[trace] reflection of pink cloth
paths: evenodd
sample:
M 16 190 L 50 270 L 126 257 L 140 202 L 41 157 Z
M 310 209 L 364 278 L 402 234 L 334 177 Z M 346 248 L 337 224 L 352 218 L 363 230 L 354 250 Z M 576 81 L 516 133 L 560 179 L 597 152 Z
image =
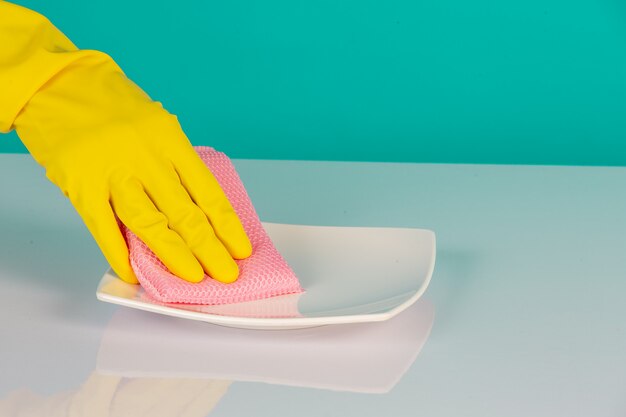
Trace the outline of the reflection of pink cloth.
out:
M 205 280 L 195 284 L 184 281 L 170 273 L 164 265 L 140 239 L 123 226 L 130 251 L 131 264 L 142 286 L 149 295 L 158 301 L 166 303 L 215 304 L 223 304 L 243 302 L 287 294 L 300 293 L 302 289 L 294 273 L 276 249 L 263 228 L 246 191 L 233 165 L 226 155 L 207 147 L 197 147 L 196 151 L 217 179 L 239 217 L 252 244 L 253 252 L 248 259 L 237 261 L 240 272 L 239 280 L 231 284 L 220 283 L 205 275 Z

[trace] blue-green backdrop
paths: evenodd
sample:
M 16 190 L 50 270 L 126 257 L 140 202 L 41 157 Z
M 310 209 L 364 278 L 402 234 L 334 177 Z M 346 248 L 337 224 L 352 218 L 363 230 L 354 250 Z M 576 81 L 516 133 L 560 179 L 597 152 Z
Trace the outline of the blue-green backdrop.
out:
M 252 158 L 603 165 L 626 165 L 626 3 L 622 0 L 318 0 L 180 1 L 144 0 L 20 0 L 16 2 L 44 13 L 81 48 L 104 50 L 114 57 L 131 78 L 178 116 L 193 144 L 213 145 L 237 158 Z M 14 133 L 0 138 L 0 152 L 24 151 Z

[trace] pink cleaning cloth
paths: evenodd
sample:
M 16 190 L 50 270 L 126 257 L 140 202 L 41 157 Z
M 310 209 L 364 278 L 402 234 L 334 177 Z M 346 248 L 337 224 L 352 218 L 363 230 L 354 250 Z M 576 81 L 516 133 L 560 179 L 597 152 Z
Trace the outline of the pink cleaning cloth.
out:
M 237 303 L 212 305 L 198 304 L 172 303 L 162 303 L 153 299 L 149 296 L 144 292 L 139 294 L 139 299 L 143 301 L 147 301 L 153 304 L 172 307 L 173 306 L 179 310 L 185 310 L 204 314 L 248 318 L 296 318 L 303 317 L 299 310 L 299 302 L 302 292 Z
M 248 195 L 230 159 L 224 154 L 208 147 L 195 147 L 196 151 L 220 184 L 240 219 L 252 245 L 253 251 L 249 258 L 237 261 L 240 273 L 238 280 L 230 284 L 221 283 L 206 275 L 201 283 L 190 283 L 173 275 L 147 246 L 135 235 L 122 225 L 130 251 L 130 262 L 141 285 L 150 297 L 162 303 L 181 303 L 210 305 L 239 303 L 281 295 L 299 293 L 303 291 L 295 274 L 274 246 L 264 229 Z

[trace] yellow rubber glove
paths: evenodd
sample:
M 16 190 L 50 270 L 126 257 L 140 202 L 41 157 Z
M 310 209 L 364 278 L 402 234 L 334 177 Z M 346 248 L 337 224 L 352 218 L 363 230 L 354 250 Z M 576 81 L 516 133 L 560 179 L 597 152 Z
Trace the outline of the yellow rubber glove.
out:
M 117 223 L 116 216 L 132 231 L 141 238 L 175 275 L 192 282 L 201 281 L 205 272 L 221 282 L 233 282 L 239 274 L 234 259 L 249 257 L 252 249 L 241 223 L 216 180 L 195 152 L 176 119 L 131 82 L 109 56 L 97 51 L 79 50 L 44 17 L 32 11 L 0 0 L 0 131 L 7 132 L 14 128 L 36 161 L 45 167 L 47 176 L 68 196 L 113 268 L 124 281 L 137 283 L 129 262 L 128 249 Z

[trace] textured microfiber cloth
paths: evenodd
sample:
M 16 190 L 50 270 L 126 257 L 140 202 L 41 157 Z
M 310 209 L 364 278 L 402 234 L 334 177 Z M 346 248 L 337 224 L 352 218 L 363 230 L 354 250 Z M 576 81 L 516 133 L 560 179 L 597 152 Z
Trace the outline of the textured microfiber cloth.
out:
M 201 283 L 189 283 L 173 275 L 147 246 L 135 235 L 122 225 L 130 251 L 130 261 L 137 278 L 147 294 L 157 301 L 165 303 L 180 303 L 214 305 L 244 302 L 281 295 L 299 293 L 303 291 L 294 273 L 274 246 L 262 225 L 247 193 L 230 159 L 224 154 L 208 147 L 195 147 L 196 151 L 218 181 L 239 217 L 252 244 L 253 252 L 249 258 L 237 261 L 240 273 L 238 280 L 230 284 L 221 283 L 206 275 Z

